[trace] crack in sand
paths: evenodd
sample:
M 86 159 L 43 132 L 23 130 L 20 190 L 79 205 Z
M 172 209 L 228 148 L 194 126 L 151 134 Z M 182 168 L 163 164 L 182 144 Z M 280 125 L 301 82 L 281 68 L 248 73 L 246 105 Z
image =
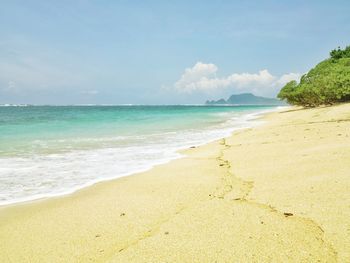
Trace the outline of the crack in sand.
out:
M 232 183 L 229 182 L 230 178 L 234 176 L 229 172 L 230 164 L 228 161 L 223 160 L 223 150 L 221 150 L 219 156 L 215 158 L 219 163 L 218 165 L 226 169 L 227 169 L 227 174 L 226 172 L 222 179 L 223 183 L 223 187 L 219 189 L 217 189 L 218 193 L 214 194 L 210 194 L 207 198 L 200 200 L 196 202 L 191 206 L 183 207 L 175 212 L 175 213 L 167 218 L 156 223 L 154 228 L 146 232 L 140 237 L 132 242 L 131 242 L 125 246 L 119 249 L 118 250 L 117 254 L 127 250 L 129 248 L 133 246 L 135 246 L 140 242 L 157 234 L 162 225 L 163 225 L 185 210 L 190 208 L 196 204 L 209 199 L 209 200 L 215 198 L 224 199 L 225 195 L 230 192 L 232 191 Z M 225 141 L 224 139 L 224 144 L 222 144 L 225 148 L 226 146 Z M 239 180 L 243 182 L 243 181 L 239 179 Z
M 254 186 L 254 181 L 246 181 L 230 172 L 231 164 L 228 160 L 224 159 L 224 151 L 231 148 L 231 145 L 227 144 L 225 137 L 221 143 L 225 148 L 221 150 L 218 159 L 226 165 L 223 166 L 227 168 L 227 174 L 233 177 L 238 181 L 239 181 L 243 184 L 243 188 L 246 188 L 246 185 L 248 185 L 248 189 L 244 190 L 241 198 L 236 198 L 231 200 L 232 201 L 238 202 L 236 201 L 249 203 L 250 205 L 254 205 L 262 209 L 269 210 L 267 211 L 278 213 L 284 217 L 289 220 L 300 220 L 313 225 L 321 231 L 323 236 L 320 241 L 327 246 L 334 256 L 335 261 L 338 262 L 337 257 L 337 252 L 332 245 L 324 240 L 324 234 L 325 232 L 319 224 L 310 218 L 300 216 L 296 216 L 294 213 L 292 217 L 286 216 L 286 213 L 283 212 L 268 204 L 261 203 L 251 200 L 247 199 Z M 229 193 L 227 192 L 225 195 Z
M 225 192 L 225 195 L 232 191 L 234 187 L 238 187 L 240 191 L 239 196 L 236 200 L 240 199 L 245 200 L 248 196 L 254 186 L 254 182 L 252 181 L 246 181 L 236 176 L 230 172 L 231 164 L 228 160 L 224 159 L 224 151 L 232 147 L 228 144 L 227 143 L 225 138 L 223 138 L 220 144 L 224 146 L 224 149 L 221 150 L 217 160 L 219 160 L 220 164 L 224 168 L 226 169 L 224 180 L 225 187 L 229 186 L 230 190 L 230 191 Z
M 272 213 L 278 213 L 281 217 L 281 219 L 285 218 L 285 220 L 297 220 L 302 222 L 305 224 L 310 224 L 319 229 L 322 235 L 321 241 L 329 250 L 333 255 L 336 262 L 337 262 L 337 253 L 332 245 L 324 240 L 324 230 L 316 222 L 311 219 L 294 215 L 292 216 L 285 216 L 285 214 L 269 204 L 260 203 L 252 200 L 248 200 L 248 197 L 254 186 L 254 181 L 246 181 L 239 177 L 234 175 L 230 170 L 231 166 L 230 162 L 224 158 L 224 151 L 232 147 L 231 145 L 227 144 L 226 139 L 222 139 L 220 143 L 223 147 L 220 151 L 218 156 L 214 159 L 218 160 L 218 165 L 225 170 L 221 179 L 222 181 L 222 187 L 216 189 L 216 193 L 210 195 L 204 199 L 199 200 L 190 206 L 183 207 L 179 209 L 172 215 L 156 223 L 154 227 L 132 242 L 121 248 L 118 251 L 113 257 L 118 256 L 118 254 L 124 252 L 131 247 L 135 246 L 139 243 L 159 233 L 161 227 L 166 223 L 173 219 L 184 211 L 191 208 L 201 202 L 213 199 L 218 199 L 224 201 L 240 202 L 247 203 L 247 205 L 252 205 L 260 209 L 264 209 Z M 234 191 L 238 191 L 238 195 L 237 192 L 234 198 L 228 199 L 227 196 Z
M 156 223 L 154 228 L 149 230 L 146 232 L 140 237 L 134 241 L 129 243 L 129 244 L 119 249 L 118 252 L 119 253 L 126 250 L 131 247 L 136 245 L 143 240 L 144 240 L 157 234 L 162 225 L 166 223 L 176 216 L 176 215 L 180 214 L 183 210 L 187 209 L 187 207 L 183 207 L 179 209 L 173 214 L 173 215 L 167 218 Z M 115 256 L 114 254 L 113 256 Z

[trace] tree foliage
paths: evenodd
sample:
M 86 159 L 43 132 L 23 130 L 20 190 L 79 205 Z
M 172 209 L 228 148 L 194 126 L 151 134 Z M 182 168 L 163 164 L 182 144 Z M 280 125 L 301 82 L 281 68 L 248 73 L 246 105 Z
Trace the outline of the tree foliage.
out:
M 317 65 L 306 74 L 301 77 L 299 84 L 295 81 L 291 81 L 284 86 L 278 94 L 278 98 L 284 100 L 293 105 L 299 105 L 307 107 L 313 107 L 321 105 L 329 105 L 340 102 L 350 101 L 350 45 L 343 50 L 339 48 L 335 49 L 330 52 L 330 57 Z
M 330 54 L 331 58 L 336 59 L 345 58 L 349 58 L 350 56 L 350 46 L 347 46 L 343 51 L 339 46 L 338 48 L 331 51 Z

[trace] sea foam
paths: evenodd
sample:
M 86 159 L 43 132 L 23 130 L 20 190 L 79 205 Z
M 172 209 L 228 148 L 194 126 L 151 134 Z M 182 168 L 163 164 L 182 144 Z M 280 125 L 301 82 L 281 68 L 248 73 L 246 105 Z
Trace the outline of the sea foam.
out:
M 23 156 L 0 157 L 0 205 L 4 205 L 47 197 L 67 194 L 100 181 L 109 180 L 148 170 L 154 166 L 181 157 L 179 150 L 194 146 L 198 146 L 228 136 L 235 130 L 254 126 L 260 122 L 256 120 L 258 115 L 270 110 L 260 110 L 247 113 L 216 113 L 227 115 L 227 120 L 218 124 L 199 129 L 193 127 L 175 131 L 155 133 L 135 136 L 120 136 L 116 138 L 90 138 L 102 142 L 105 147 L 85 150 L 73 150 L 61 153 L 41 154 L 35 154 Z M 128 141 L 128 143 L 120 144 L 107 147 L 113 140 Z M 130 143 L 133 139 L 135 143 Z

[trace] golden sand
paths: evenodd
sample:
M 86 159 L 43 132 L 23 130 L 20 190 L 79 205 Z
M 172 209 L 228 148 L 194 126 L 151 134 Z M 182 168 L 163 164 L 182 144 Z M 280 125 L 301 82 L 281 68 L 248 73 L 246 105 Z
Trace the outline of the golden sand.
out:
M 186 151 L 186 157 L 158 166 L 147 172 L 95 185 L 67 196 L 0 208 L 0 262 L 305 262 L 350 262 L 350 103 L 331 107 L 302 110 L 291 110 L 267 115 L 265 124 L 259 127 L 238 132 L 228 138 Z

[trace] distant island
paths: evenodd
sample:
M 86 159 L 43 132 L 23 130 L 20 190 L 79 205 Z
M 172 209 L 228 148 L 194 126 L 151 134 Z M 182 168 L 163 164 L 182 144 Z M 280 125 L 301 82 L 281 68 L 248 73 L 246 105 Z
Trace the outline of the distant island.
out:
M 269 98 L 258 96 L 253 95 L 255 94 L 249 93 L 243 93 L 241 94 L 235 94 L 230 96 L 227 100 L 223 99 L 220 99 L 216 101 L 214 100 L 207 100 L 205 104 L 208 105 L 223 105 L 228 104 L 233 105 L 231 104 L 238 105 L 286 105 L 286 103 L 280 100 L 273 98 Z

